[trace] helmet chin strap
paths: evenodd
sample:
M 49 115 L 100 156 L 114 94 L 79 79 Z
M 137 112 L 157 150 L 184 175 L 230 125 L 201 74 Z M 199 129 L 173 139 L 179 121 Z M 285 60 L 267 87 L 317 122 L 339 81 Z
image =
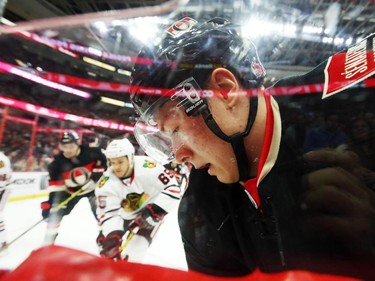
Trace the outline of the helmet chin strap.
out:
M 257 113 L 257 108 L 258 100 L 259 99 L 255 98 L 250 101 L 249 116 L 247 124 L 245 131 L 228 136 L 224 133 L 222 131 L 212 116 L 212 115 L 207 106 L 201 111 L 206 124 L 213 133 L 220 138 L 225 141 L 230 143 L 234 152 L 237 162 L 239 174 L 239 179 L 242 181 L 249 179 L 249 175 L 250 167 L 246 151 L 245 144 L 245 138 L 249 133 L 252 127 Z

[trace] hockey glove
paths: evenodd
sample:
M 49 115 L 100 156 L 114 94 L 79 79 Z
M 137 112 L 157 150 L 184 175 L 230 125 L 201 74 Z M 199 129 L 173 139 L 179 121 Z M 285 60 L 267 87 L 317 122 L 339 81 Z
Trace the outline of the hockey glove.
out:
M 100 256 L 110 258 L 114 260 L 120 260 L 121 258 L 120 248 L 122 243 L 122 238 L 124 234 L 124 231 L 120 231 L 119 230 L 109 233 L 104 239 L 99 237 L 98 236 L 97 242 L 100 248 Z
M 44 201 L 42 202 L 41 203 L 42 215 L 43 219 L 47 219 L 49 216 L 50 215 L 51 205 L 49 201 Z
M 167 212 L 157 205 L 155 204 L 148 204 L 142 211 L 138 213 L 134 219 L 129 223 L 128 227 L 129 231 L 130 229 L 133 233 L 136 228 L 138 228 L 138 230 L 150 230 L 154 228 L 160 221 L 162 221 Z
M 98 236 L 97 237 L 96 241 L 97 245 L 99 248 L 99 252 L 101 252 L 103 248 L 103 243 L 105 239 L 105 237 L 102 232 L 103 231 L 100 231 Z

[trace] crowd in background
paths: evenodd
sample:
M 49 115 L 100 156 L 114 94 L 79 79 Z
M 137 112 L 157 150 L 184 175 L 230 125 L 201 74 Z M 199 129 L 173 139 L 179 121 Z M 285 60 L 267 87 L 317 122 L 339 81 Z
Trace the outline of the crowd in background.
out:
M 123 123 L 124 120 L 132 121 L 125 107 L 121 107 L 107 104 L 100 101 L 100 98 L 96 97 L 89 99 L 84 99 L 62 92 L 54 91 L 47 87 L 40 85 L 28 84 L 24 81 L 15 81 L 0 84 L 0 96 L 2 96 L 24 102 L 69 114 L 81 116 L 94 119 L 110 120 L 116 122 Z M 113 98 L 121 100 L 125 99 L 123 93 L 114 94 Z
M 374 160 L 375 150 L 374 132 L 375 128 L 375 113 L 364 104 L 363 110 L 354 112 L 350 115 L 347 114 L 347 110 L 340 111 L 341 104 L 329 110 L 316 110 L 312 107 L 308 110 L 298 106 L 299 103 L 289 99 L 284 102 L 280 102 L 280 107 L 283 107 L 283 112 L 287 112 L 283 119 L 284 136 L 293 144 L 296 149 L 302 152 L 325 147 L 336 148 L 343 150 L 348 149 L 355 151 L 363 160 L 364 164 L 371 170 L 375 170 Z M 58 145 L 59 133 L 46 131 L 38 132 L 35 137 L 34 146 L 32 152 L 31 163 L 28 164 L 30 149 L 30 144 L 32 137 L 32 125 L 7 121 L 2 139 L 1 148 L 11 160 L 14 171 L 45 171 L 48 164 L 53 160 L 53 156 L 58 152 Z M 86 133 L 81 135 L 82 143 L 98 146 L 104 149 L 111 139 L 107 136 L 100 134 Z M 47 119 L 42 121 L 41 127 L 45 128 L 58 129 L 61 125 L 61 121 L 52 119 Z M 132 134 L 124 132 L 124 136 L 128 137 L 136 148 L 136 154 L 144 154 L 135 140 Z
M 362 110 L 358 110 L 359 106 L 354 106 L 353 103 L 347 102 L 323 111 L 310 111 L 297 107 L 289 106 L 293 103 L 280 103 L 280 107 L 285 107 L 282 112 L 286 112 L 282 125 L 284 129 L 284 136 L 297 152 L 306 153 L 313 150 L 329 148 L 341 151 L 354 152 L 357 160 L 363 167 L 359 172 L 368 186 L 375 190 L 375 113 L 363 103 Z M 350 111 L 346 107 L 352 107 L 357 109 Z M 370 102 L 367 106 L 371 106 Z
M 59 154 L 58 143 L 60 136 L 59 132 L 38 132 L 35 136 L 34 145 L 32 149 L 32 155 L 29 159 L 30 149 L 30 145 L 32 137 L 32 130 L 30 125 L 14 122 L 7 122 L 6 125 L 1 145 L 1 149 L 11 160 L 13 171 L 47 171 L 47 166 L 53 159 L 54 155 Z M 81 135 L 82 143 L 92 146 L 97 146 L 105 149 L 106 146 L 111 139 L 101 134 L 85 133 Z M 140 149 L 131 134 L 125 132 L 123 136 L 130 138 L 138 154 L 144 154 Z M 58 129 L 57 125 L 51 122 L 51 129 Z

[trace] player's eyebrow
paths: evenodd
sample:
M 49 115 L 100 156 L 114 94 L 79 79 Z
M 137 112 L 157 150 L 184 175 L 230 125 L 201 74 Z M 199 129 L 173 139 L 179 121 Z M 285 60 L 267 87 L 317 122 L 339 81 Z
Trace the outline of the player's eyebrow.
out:
M 169 114 L 164 115 L 160 120 L 159 122 L 158 120 L 158 127 L 159 131 L 163 132 L 164 133 L 166 132 L 165 128 L 165 124 L 168 123 L 171 118 L 169 112 L 167 113 Z
M 165 130 L 164 125 L 172 118 L 171 116 L 173 112 L 173 108 L 174 108 L 173 102 L 166 102 L 160 107 L 157 113 L 155 113 L 155 118 L 157 121 L 157 126 L 160 132 L 165 132 Z M 164 113 L 161 112 L 164 111 Z

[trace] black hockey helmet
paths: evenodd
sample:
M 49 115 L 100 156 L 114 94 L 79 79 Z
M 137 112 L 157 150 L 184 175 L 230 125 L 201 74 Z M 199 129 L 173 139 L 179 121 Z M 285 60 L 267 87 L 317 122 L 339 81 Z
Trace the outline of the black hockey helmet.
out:
M 79 139 L 80 139 L 78 134 L 75 132 L 64 132 L 61 138 L 60 139 L 60 143 L 62 144 L 73 143 L 77 143 L 78 145 Z
M 201 114 L 210 130 L 219 137 L 232 145 L 237 161 L 241 180 L 247 178 L 248 168 L 248 160 L 245 153 L 244 138 L 249 132 L 255 119 L 257 108 L 257 98 L 252 102 L 247 127 L 244 132 L 240 132 L 232 136 L 224 134 L 212 116 L 207 104 L 207 100 L 203 93 L 208 79 L 213 70 L 220 67 L 230 70 L 236 77 L 244 89 L 258 88 L 265 76 L 265 71 L 259 59 L 255 45 L 251 41 L 240 36 L 238 30 L 239 26 L 233 24 L 225 19 L 217 18 L 201 23 L 189 17 L 185 17 L 172 25 L 166 30 L 166 34 L 157 48 L 145 47 L 139 54 L 131 75 L 131 100 L 137 113 L 141 116 L 140 121 L 144 123 L 140 126 L 135 126 L 134 135 L 145 152 L 156 159 L 161 155 L 165 163 L 174 160 L 174 154 L 170 141 L 161 134 L 155 133 L 151 130 L 144 130 L 145 126 L 155 126 L 154 114 L 161 105 L 169 100 L 178 99 L 182 101 L 177 105 L 184 107 L 185 113 L 189 116 Z
M 152 94 L 145 87 L 150 87 L 158 89 L 171 89 L 187 78 L 192 77 L 196 80 L 200 88 L 204 89 L 205 83 L 210 74 L 215 68 L 224 67 L 232 71 L 239 80 L 244 88 L 255 88 L 259 86 L 265 76 L 265 71 L 259 59 L 255 45 L 251 41 L 240 36 L 238 30 L 239 26 L 233 24 L 224 18 L 216 18 L 200 23 L 188 16 L 175 23 L 167 29 L 165 37 L 156 49 L 147 47 L 140 51 L 131 76 L 131 100 L 138 114 L 142 114 L 161 96 L 156 93 Z

